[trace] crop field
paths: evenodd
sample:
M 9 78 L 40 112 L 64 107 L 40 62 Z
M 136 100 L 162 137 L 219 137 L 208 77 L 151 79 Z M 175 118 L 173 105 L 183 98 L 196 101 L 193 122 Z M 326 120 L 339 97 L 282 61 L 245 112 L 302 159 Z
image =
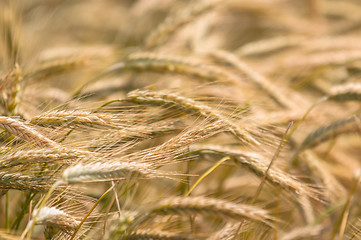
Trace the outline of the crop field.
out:
M 297 240 L 356 240 L 361 238 L 361 0 L 46 0 L 0 0 L 0 240 L 115 240 L 119 239 L 140 240 Z

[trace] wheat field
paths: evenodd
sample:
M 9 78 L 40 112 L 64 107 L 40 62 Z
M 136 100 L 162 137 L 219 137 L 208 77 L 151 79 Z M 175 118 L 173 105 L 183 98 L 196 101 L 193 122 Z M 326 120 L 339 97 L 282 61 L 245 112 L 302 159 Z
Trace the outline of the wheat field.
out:
M 8 240 L 79 239 L 185 240 L 294 239 L 361 239 L 361 137 L 361 0 L 355 0 L 103 0 L 54 1 L 36 0 L 0 0 L 0 239 Z

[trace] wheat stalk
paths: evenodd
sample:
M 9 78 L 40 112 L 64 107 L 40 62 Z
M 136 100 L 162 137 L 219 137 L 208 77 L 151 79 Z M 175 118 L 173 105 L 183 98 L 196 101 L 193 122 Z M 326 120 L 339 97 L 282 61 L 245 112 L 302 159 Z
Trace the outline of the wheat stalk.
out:
M 20 238 L 18 236 L 11 234 L 4 230 L 0 230 L 0 238 L 4 240 L 19 240 Z
M 3 49 L 6 54 L 5 60 L 7 64 L 14 66 L 19 60 L 20 56 L 20 22 L 19 15 L 16 10 L 14 6 L 8 5 L 3 4 L 0 14 L 0 21 L 1 19 L 0 29 L 2 33 L 2 41 L 4 45 L 5 49 Z

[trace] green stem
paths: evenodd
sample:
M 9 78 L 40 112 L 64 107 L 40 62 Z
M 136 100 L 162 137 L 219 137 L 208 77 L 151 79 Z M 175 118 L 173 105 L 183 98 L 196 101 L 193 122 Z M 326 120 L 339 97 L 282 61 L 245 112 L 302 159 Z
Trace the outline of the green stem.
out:
M 103 198 L 113 189 L 115 185 L 112 185 L 96 202 L 84 217 L 80 223 L 75 230 L 71 238 L 69 239 L 72 240 L 75 238 L 75 237 L 77 233 L 85 221 L 93 211 Z

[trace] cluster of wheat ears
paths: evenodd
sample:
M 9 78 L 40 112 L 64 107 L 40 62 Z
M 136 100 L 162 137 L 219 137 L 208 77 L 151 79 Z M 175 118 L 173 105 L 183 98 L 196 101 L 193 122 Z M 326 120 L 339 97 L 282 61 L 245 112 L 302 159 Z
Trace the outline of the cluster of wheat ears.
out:
M 184 0 L 125 0 L 87 1 L 1 0 L 0 8 L 0 239 L 107 239 L 160 240 L 204 239 L 211 240 L 263 239 L 361 239 L 361 203 L 360 199 L 361 155 L 361 2 L 357 0 Z

